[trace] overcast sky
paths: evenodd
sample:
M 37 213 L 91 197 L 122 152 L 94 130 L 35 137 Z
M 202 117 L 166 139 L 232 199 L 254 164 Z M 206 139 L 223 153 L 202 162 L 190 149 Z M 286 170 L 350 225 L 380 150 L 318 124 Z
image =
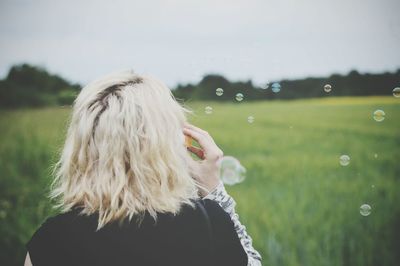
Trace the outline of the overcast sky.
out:
M 4 77 L 11 65 L 23 62 L 39 65 L 72 81 L 84 84 L 97 77 L 116 70 L 130 68 L 140 73 L 149 73 L 163 80 L 170 86 L 174 86 L 179 82 L 197 82 L 203 73 L 220 73 L 233 80 L 252 79 L 259 83 L 274 79 L 329 75 L 333 73 L 346 73 L 351 69 L 367 72 L 392 71 L 400 67 L 400 0 L 394 0 L 198 0 L 170 0 L 114 1 L 30 0 L 0 0 L 0 76 Z

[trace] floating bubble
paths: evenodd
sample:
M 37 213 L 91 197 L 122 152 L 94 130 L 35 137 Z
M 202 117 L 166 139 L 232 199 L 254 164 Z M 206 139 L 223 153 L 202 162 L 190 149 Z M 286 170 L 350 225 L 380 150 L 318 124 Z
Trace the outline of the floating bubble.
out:
M 273 92 L 276 93 L 280 92 L 281 88 L 281 85 L 277 82 L 276 82 L 272 84 L 271 87 Z
M 375 185 L 371 185 L 371 188 L 374 189 L 375 187 Z
M 240 174 L 239 174 L 237 179 L 237 183 L 241 183 L 245 180 L 246 176 L 245 177 L 246 169 L 242 166 L 240 166 L 239 170 Z
M 218 96 L 222 96 L 224 91 L 223 90 L 222 88 L 217 88 L 216 91 L 216 95 Z
M 394 88 L 392 92 L 394 97 L 399 98 L 400 98 L 400 87 L 395 87 L 397 88 Z
M 250 123 L 253 123 L 255 119 L 254 118 L 253 116 L 248 116 L 247 120 L 249 124 Z
M 210 106 L 206 106 L 205 109 L 205 113 L 208 114 L 212 114 L 213 110 L 214 109 Z
M 346 166 L 349 165 L 350 161 L 350 157 L 347 155 L 341 155 L 339 159 L 340 163 L 342 166 Z
M 221 159 L 220 164 L 220 177 L 223 183 L 228 185 L 232 185 L 243 182 L 245 180 L 245 176 L 246 170 L 240 163 L 237 159 L 231 156 L 225 156 Z
M 237 93 L 235 97 L 235 99 L 239 102 L 241 102 L 242 101 L 244 97 L 242 93 Z
M 366 216 L 370 215 L 371 211 L 371 206 L 367 204 L 364 204 L 360 206 L 360 213 L 362 216 Z
M 332 88 L 333 87 L 329 84 L 325 84 L 327 85 L 324 85 L 324 91 L 328 93 L 331 92 Z
M 376 152 L 374 155 L 375 160 L 377 157 L 378 159 L 378 154 Z
M 385 112 L 383 110 L 377 109 L 379 110 L 374 111 L 373 116 L 374 120 L 378 122 L 382 122 L 385 118 Z
M 266 82 L 266 83 L 261 85 L 260 88 L 264 90 L 268 89 L 270 84 L 268 83 L 270 82 Z

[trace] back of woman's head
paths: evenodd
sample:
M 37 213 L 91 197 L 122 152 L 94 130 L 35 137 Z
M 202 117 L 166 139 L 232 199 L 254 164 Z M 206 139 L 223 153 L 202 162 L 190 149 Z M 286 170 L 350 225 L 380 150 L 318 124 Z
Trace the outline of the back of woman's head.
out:
M 147 210 L 155 219 L 157 212 L 178 213 L 182 204 L 191 204 L 191 199 L 198 197 L 195 181 L 190 177 L 187 161 L 188 154 L 184 145 L 184 136 L 182 130 L 188 110 L 183 107 L 176 101 L 171 92 L 165 85 L 152 77 L 138 75 L 129 70 L 109 75 L 93 82 L 83 88 L 74 103 L 72 116 L 61 156 L 54 169 L 55 178 L 53 182 L 50 196 L 58 201 L 56 207 L 60 207 L 64 212 L 76 207 L 82 207 L 84 213 L 91 214 L 98 211 L 99 216 L 98 229 L 112 221 L 144 214 Z

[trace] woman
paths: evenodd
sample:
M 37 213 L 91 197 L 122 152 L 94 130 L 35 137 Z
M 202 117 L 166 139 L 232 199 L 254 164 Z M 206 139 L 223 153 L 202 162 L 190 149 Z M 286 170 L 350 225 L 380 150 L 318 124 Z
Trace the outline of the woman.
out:
M 186 113 L 191 112 L 179 104 L 165 85 L 151 77 L 138 75 L 129 70 L 107 76 L 84 87 L 75 101 L 65 144 L 61 156 L 54 169 L 55 178 L 52 184 L 50 197 L 56 201 L 62 213 L 46 220 L 26 244 L 27 250 L 25 265 L 182 265 L 261 265 L 261 256 L 252 246 L 252 241 L 235 212 L 235 201 L 227 194 L 219 177 L 219 159 L 224 155 L 207 132 L 186 122 Z M 194 138 L 202 148 L 185 147 L 185 136 Z M 200 160 L 194 160 L 190 153 L 197 155 Z

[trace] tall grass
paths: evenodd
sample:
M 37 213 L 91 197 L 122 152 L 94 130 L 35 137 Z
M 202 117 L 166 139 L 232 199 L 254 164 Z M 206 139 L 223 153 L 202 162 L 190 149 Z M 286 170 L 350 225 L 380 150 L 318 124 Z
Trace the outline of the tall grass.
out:
M 400 246 L 400 168 L 399 164 L 400 152 L 400 100 L 390 97 L 364 97 L 360 98 L 330 98 L 310 100 L 239 103 L 197 102 L 187 103 L 196 112 L 190 121 L 210 132 L 225 154 L 237 157 L 247 169 L 247 180 L 241 184 L 227 188 L 229 192 L 236 199 L 241 221 L 245 224 L 263 258 L 263 265 L 283 265 L 287 266 L 306 265 L 327 266 L 354 265 L 400 265 L 400 257 L 397 252 Z M 48 108 L 5 112 L 0 112 L 0 203 L 1 261 L 1 265 L 21 264 L 25 253 L 24 244 L 46 216 L 53 213 L 45 196 L 50 179 L 50 170 L 65 135 L 69 109 Z M 373 121 L 372 114 L 375 109 L 383 109 L 387 115 L 381 123 Z M 366 217 L 360 215 L 359 208 L 364 202 L 372 206 L 372 213 Z M 339 158 L 343 153 L 351 156 L 350 164 L 344 167 L 339 164 Z M 210 116 L 204 113 L 204 106 L 213 106 L 213 112 Z M 249 115 L 255 116 L 254 124 L 246 122 Z

